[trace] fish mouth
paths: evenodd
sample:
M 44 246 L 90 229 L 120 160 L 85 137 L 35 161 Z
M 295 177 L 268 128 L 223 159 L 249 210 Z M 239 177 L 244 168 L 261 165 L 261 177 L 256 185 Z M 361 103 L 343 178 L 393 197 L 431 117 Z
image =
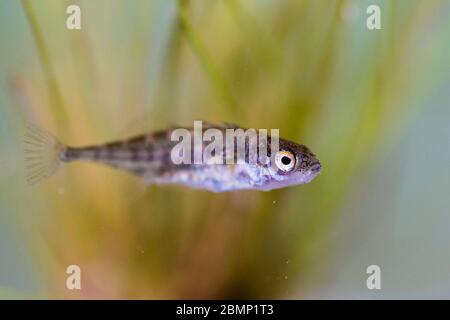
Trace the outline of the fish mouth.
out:
M 310 168 L 311 172 L 315 173 L 319 173 L 320 172 L 322 167 L 320 163 L 321 162 L 316 161 L 318 162 L 313 163 Z

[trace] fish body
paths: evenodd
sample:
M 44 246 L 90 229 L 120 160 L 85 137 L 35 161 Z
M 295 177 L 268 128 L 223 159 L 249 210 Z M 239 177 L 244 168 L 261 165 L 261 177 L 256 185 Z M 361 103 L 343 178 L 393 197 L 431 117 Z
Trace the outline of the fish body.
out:
M 279 151 L 274 153 L 270 148 L 272 140 L 270 136 L 265 140 L 268 157 L 272 160 L 267 163 L 261 163 L 257 161 L 250 162 L 251 141 L 245 140 L 245 161 L 228 164 L 227 159 L 236 158 L 236 147 L 230 150 L 226 148 L 226 143 L 220 151 L 200 163 L 188 163 L 174 164 L 172 151 L 180 141 L 173 140 L 173 131 L 179 127 L 137 136 L 126 140 L 84 147 L 70 147 L 62 144 L 52 135 L 36 126 L 32 126 L 27 135 L 28 153 L 40 153 L 40 158 L 29 159 L 31 168 L 29 179 L 31 183 L 35 183 L 53 174 L 61 163 L 68 163 L 78 161 L 85 161 L 96 162 L 129 172 L 139 177 L 149 184 L 179 184 L 199 189 L 220 192 L 247 189 L 270 190 L 298 184 L 308 183 L 320 172 L 321 166 L 313 153 L 305 146 L 283 139 L 279 139 Z M 202 134 L 209 129 L 215 129 L 225 137 L 227 130 L 238 126 L 209 124 L 202 128 Z M 193 140 L 189 151 L 193 159 L 196 145 Z M 290 159 L 288 171 L 282 162 L 286 160 Z M 194 128 L 182 128 L 190 133 L 195 134 Z M 202 148 L 206 148 L 209 143 L 201 140 Z

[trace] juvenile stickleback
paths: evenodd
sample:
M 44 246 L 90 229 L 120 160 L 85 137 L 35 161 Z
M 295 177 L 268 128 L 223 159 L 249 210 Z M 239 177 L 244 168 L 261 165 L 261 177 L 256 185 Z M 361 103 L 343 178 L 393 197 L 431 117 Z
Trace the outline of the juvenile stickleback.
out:
M 273 140 L 270 136 L 263 142 L 266 146 L 269 162 L 265 163 L 258 161 L 251 162 L 247 161 L 230 164 L 226 162 L 231 156 L 234 160 L 237 149 L 233 147 L 230 151 L 224 147 L 223 152 L 215 155 L 214 161 L 206 161 L 199 163 L 188 163 L 174 164 L 172 150 L 180 142 L 172 140 L 174 128 L 133 137 L 129 139 L 102 144 L 83 147 L 70 147 L 61 143 L 51 134 L 36 125 L 29 125 L 25 140 L 25 156 L 28 172 L 27 178 L 29 183 L 34 184 L 53 175 L 62 164 L 77 161 L 85 161 L 96 162 L 129 172 L 141 178 L 148 184 L 180 184 L 195 188 L 219 192 L 247 189 L 262 190 L 266 191 L 310 182 L 321 170 L 321 165 L 317 158 L 306 146 L 279 138 L 277 151 L 271 150 Z M 213 125 L 209 124 L 201 130 L 213 129 L 217 132 L 225 134 L 225 130 L 239 127 L 232 125 Z M 251 141 L 245 140 L 245 160 L 250 160 Z M 195 139 L 189 152 L 195 153 Z M 186 131 L 193 132 L 194 128 L 182 128 Z M 203 148 L 209 143 L 200 140 Z M 217 162 L 217 157 L 224 161 Z M 257 150 L 261 148 L 260 140 Z

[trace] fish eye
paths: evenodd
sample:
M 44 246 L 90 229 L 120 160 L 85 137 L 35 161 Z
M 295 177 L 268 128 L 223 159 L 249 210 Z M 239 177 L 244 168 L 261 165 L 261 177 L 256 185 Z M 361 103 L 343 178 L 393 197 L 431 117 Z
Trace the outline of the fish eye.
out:
M 275 157 L 275 162 L 277 167 L 281 170 L 285 172 L 291 171 L 295 166 L 295 157 L 293 153 L 289 151 L 283 150 L 277 153 Z

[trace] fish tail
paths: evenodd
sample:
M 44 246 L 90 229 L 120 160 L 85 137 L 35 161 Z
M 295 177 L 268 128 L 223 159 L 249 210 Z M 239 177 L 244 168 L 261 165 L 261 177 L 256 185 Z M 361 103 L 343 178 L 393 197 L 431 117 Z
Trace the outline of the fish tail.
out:
M 57 171 L 63 158 L 66 147 L 58 141 L 58 139 L 50 133 L 37 125 L 28 123 L 27 126 L 27 131 L 24 138 L 24 155 L 26 166 L 26 177 L 27 181 L 30 185 L 34 185 L 51 176 Z

